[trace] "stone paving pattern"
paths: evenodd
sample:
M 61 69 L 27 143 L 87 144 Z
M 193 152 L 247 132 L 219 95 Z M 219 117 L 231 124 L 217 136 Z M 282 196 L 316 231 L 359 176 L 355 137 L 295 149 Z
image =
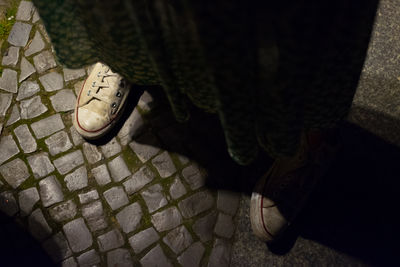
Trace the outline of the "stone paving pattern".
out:
M 47 34 L 33 5 L 28 1 L 21 1 L 13 27 L 7 41 L 2 44 L 3 53 L 0 58 L 3 71 L 0 80 L 0 211 L 21 221 L 58 266 L 228 266 L 235 228 L 234 220 L 239 204 L 239 196 L 230 192 L 212 190 L 205 187 L 206 171 L 185 156 L 160 149 L 157 145 L 161 141 L 150 129 L 160 124 L 160 120 L 151 121 L 143 117 L 153 106 L 152 97 L 146 92 L 116 137 L 105 145 L 97 146 L 88 143 L 79 136 L 72 126 L 71 119 L 77 92 L 89 69 L 69 70 L 57 64 Z M 138 137 L 134 142 L 133 136 Z

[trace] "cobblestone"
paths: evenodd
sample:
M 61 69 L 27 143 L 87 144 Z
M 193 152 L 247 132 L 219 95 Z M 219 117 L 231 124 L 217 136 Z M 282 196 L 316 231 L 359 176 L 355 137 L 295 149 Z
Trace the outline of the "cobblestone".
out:
M 137 203 L 133 203 L 126 207 L 121 210 L 116 216 L 118 222 L 122 229 L 124 233 L 129 233 L 135 230 L 138 226 L 142 217 L 142 211 L 140 205 Z
M 102 165 L 101 165 L 92 169 L 91 171 L 96 181 L 99 185 L 105 185 L 111 182 L 111 179 L 109 173 L 105 164 L 104 164 Z
M 9 118 L 6 125 L 7 126 L 11 125 L 20 120 L 21 118 L 18 106 L 16 103 L 12 108 L 12 110 Z
M 1 150 L 0 157 L 0 165 L 12 157 L 18 154 L 19 152 L 19 150 L 14 140 L 11 135 L 7 135 L 9 136 L 2 136 L 0 140 L 0 152 Z
M 28 78 L 29 77 L 34 73 L 36 72 L 36 70 L 32 64 L 27 60 L 25 59 L 27 58 L 22 57 L 21 62 L 21 67 L 20 65 L 21 72 L 19 78 L 19 82 L 21 82 Z
M 94 189 L 90 191 L 85 193 L 79 194 L 78 196 L 81 204 L 86 204 L 98 199 L 99 199 L 99 195 L 97 191 L 97 190 Z
M 36 23 L 40 18 L 38 12 L 36 8 L 34 8 L 34 12 L 32 18 L 32 23 Z
M 102 152 L 105 156 L 107 158 L 111 157 L 121 152 L 122 151 L 121 147 L 115 138 L 113 138 L 106 144 L 100 147 Z
M 61 119 L 61 118 L 60 114 L 55 114 L 39 121 L 31 124 L 31 127 L 35 135 L 38 139 L 48 136 L 64 128 L 64 125 Z
M 12 46 L 8 48 L 3 56 L 2 63 L 3 66 L 10 66 L 15 67 L 18 61 L 19 57 L 19 52 L 20 48 L 18 47 Z
M 136 108 L 135 108 L 128 118 L 125 122 L 118 134 L 118 136 L 120 140 L 122 145 L 126 145 L 135 137 L 140 133 L 143 128 L 144 124 L 143 120 Z
M 54 262 L 59 262 L 71 256 L 72 256 L 72 252 L 70 248 L 66 239 L 62 233 L 63 232 L 58 232 L 58 233 L 54 235 L 43 243 L 43 247 L 50 256 Z
M 41 199 L 44 207 L 48 207 L 56 203 L 63 201 L 64 198 L 60 184 L 55 177 L 56 176 L 49 176 L 39 182 L 40 192 Z
M 75 203 L 71 200 L 69 200 L 65 202 L 57 205 L 49 209 L 49 212 L 51 216 L 55 221 L 60 222 L 69 220 L 73 218 L 74 218 L 77 213 L 77 207 Z
M 159 240 L 159 236 L 157 232 L 155 231 L 153 227 L 150 227 L 140 232 L 129 238 L 129 242 L 135 253 L 139 253 L 152 244 Z
M 24 23 L 20 22 L 15 22 L 15 23 L 12 28 L 8 38 L 8 42 L 13 45 L 16 46 L 23 47 L 27 44 L 32 26 L 29 24 Z
M 172 265 L 165 255 L 163 251 L 160 246 L 161 245 L 158 245 L 155 247 L 146 254 L 140 261 L 140 262 L 143 267 L 147 267 L 160 266 L 167 267 L 171 266 L 172 267 Z
M 210 209 L 213 205 L 214 203 L 214 199 L 210 192 L 208 191 L 201 191 L 181 201 L 178 205 L 182 213 L 183 217 L 188 218 L 195 216 L 206 210 Z
M 49 73 L 44 75 L 38 78 L 46 91 L 50 92 L 62 89 L 64 85 L 62 77 L 62 75 L 57 72 L 51 72 Z
M 145 202 L 147 206 L 150 213 L 151 213 L 163 207 L 169 203 L 162 192 L 162 186 L 159 184 L 155 184 L 155 185 L 148 187 L 147 190 L 143 191 L 141 195 Z
M 114 229 L 102 235 L 100 235 L 97 239 L 98 245 L 101 252 L 107 251 L 123 246 L 125 242 L 122 235 L 118 230 Z
M 192 190 L 195 190 L 201 187 L 205 184 L 205 178 L 197 166 L 192 164 L 192 165 L 189 166 L 182 170 L 182 175 L 186 181 L 189 185 Z
M 193 225 L 193 229 L 202 242 L 206 242 L 211 240 L 213 236 L 213 232 L 214 228 L 217 218 L 217 212 L 214 211 L 204 216 L 196 221 Z
M 108 167 L 110 171 L 111 175 L 111 176 L 115 182 L 117 182 L 122 181 L 122 180 L 130 175 L 131 175 L 131 173 L 128 168 L 125 162 L 122 157 L 123 156 L 119 156 L 114 159 L 110 161 L 109 160 Z
M 66 82 L 77 79 L 82 77 L 86 74 L 84 69 L 70 69 L 64 68 L 63 71 L 64 75 L 64 79 Z
M 112 187 L 112 188 L 104 192 L 103 194 L 107 202 L 108 203 L 112 210 L 115 210 L 127 204 L 128 204 L 129 201 L 127 196 L 123 188 L 124 187 L 118 186 L 114 187 Z
M 36 31 L 35 35 L 32 41 L 28 46 L 28 47 L 25 52 L 24 51 L 25 56 L 29 56 L 38 52 L 39 52 L 44 49 L 45 45 L 45 44 L 39 32 L 40 31 Z
M 45 143 L 47 146 L 51 155 L 54 156 L 60 153 L 67 151 L 72 148 L 72 144 L 69 138 L 67 133 L 65 131 L 61 131 L 52 135 L 46 139 L 45 138 Z
M 68 189 L 71 191 L 74 191 L 82 189 L 88 186 L 88 184 L 87 171 L 85 166 L 82 166 L 71 173 L 67 175 L 66 175 L 64 180 Z
M 217 208 L 222 211 L 226 213 L 234 216 L 238 208 L 240 199 L 240 195 L 239 194 L 223 190 L 219 190 L 218 192 L 217 203 Z
M 82 165 L 84 162 L 82 153 L 79 149 L 75 151 L 71 152 L 55 160 L 54 159 L 54 164 L 60 174 L 65 174 L 67 173 L 76 167 Z
M 55 61 L 54 57 L 50 51 L 44 51 L 39 54 L 33 57 L 34 64 L 36 69 L 39 74 L 41 74 L 48 70 L 57 66 Z
M 164 178 L 168 177 L 172 175 L 176 172 L 176 168 L 172 160 L 167 151 L 164 151 L 164 152 L 153 159 L 152 162 L 153 165 L 157 170 L 162 178 Z
M 185 227 L 186 226 L 181 226 L 179 227 L 174 229 L 167 234 L 163 239 L 164 243 L 170 247 L 174 252 L 174 253 L 179 254 L 193 243 L 193 239 L 188 231 Z
M 140 98 L 138 102 L 138 106 L 144 111 L 150 111 L 151 109 L 154 105 L 154 100 L 152 96 L 146 91 L 144 91 L 144 92 Z
M 229 242 L 222 239 L 217 239 L 214 243 L 213 249 L 210 256 L 208 266 L 211 267 L 228 267 L 230 262 L 230 257 L 231 245 Z
M 35 178 L 38 179 L 46 176 L 53 172 L 55 169 L 48 157 L 48 153 L 42 152 L 28 157 L 27 159 L 32 171 Z
M 52 231 L 52 230 L 48 224 L 41 210 L 42 209 L 35 209 L 29 217 L 28 221 L 29 227 L 29 229 L 33 237 L 41 241 L 45 239 L 51 235 Z
M 34 81 L 25 81 L 23 82 L 22 82 L 18 90 L 18 94 L 16 98 L 17 101 L 30 97 L 37 93 L 40 89 L 38 83 Z
M 68 241 L 73 252 L 80 252 L 88 248 L 92 245 L 93 242 L 92 237 L 87 227 L 84 222 L 83 218 L 78 218 L 64 225 L 63 228 L 65 234 Z M 78 261 L 80 261 L 79 259 L 78 257 Z
M 183 155 L 179 155 L 178 158 L 182 165 L 185 165 L 186 164 L 190 161 L 187 157 Z
M 127 193 L 130 195 L 136 192 L 149 183 L 155 178 L 155 174 L 146 166 L 142 166 L 137 172 L 132 175 L 132 177 L 125 181 L 123 184 Z
M 18 197 L 19 206 L 21 210 L 21 214 L 22 216 L 26 216 L 30 214 L 34 206 L 40 199 L 39 194 L 36 188 L 37 187 L 32 187 L 25 190 L 19 192 Z
M 104 214 L 103 207 L 101 201 L 97 201 L 93 202 L 82 207 L 82 213 L 83 217 L 87 220 L 89 227 L 92 231 L 96 231 L 101 230 L 107 227 L 107 223 L 104 218 Z
M 78 266 L 74 258 L 73 257 L 69 257 L 71 258 L 68 258 L 61 263 L 61 266 L 64 267 L 76 267 Z
M 67 111 L 74 110 L 75 106 L 76 99 L 74 94 L 72 90 L 70 89 L 64 89 L 59 91 L 54 95 L 50 97 L 50 100 L 55 111 L 58 112 L 63 112 Z
M 173 229 L 182 223 L 182 219 L 181 215 L 176 207 L 172 207 L 164 210 L 153 215 L 152 216 L 151 220 L 154 226 L 157 230 L 157 231 L 161 232 Z
M 173 199 L 177 199 L 186 194 L 187 191 L 186 190 L 184 186 L 180 180 L 179 177 L 176 177 L 170 187 L 170 194 Z
M 160 150 L 157 146 L 156 139 L 154 136 L 147 134 L 140 138 L 136 141 L 132 141 L 129 145 L 132 150 L 133 150 L 140 160 L 144 163 L 156 155 Z
M 24 124 L 15 128 L 14 131 L 15 136 L 16 136 L 22 150 L 26 153 L 31 153 L 37 150 L 37 144 L 26 124 Z
M 103 157 L 101 153 L 98 150 L 96 146 L 85 142 L 82 147 L 83 148 L 83 152 L 86 158 L 90 164 L 93 164 L 103 159 Z
M 72 140 L 75 146 L 77 146 L 83 143 L 84 141 L 84 140 L 80 134 L 78 133 L 74 127 L 75 126 L 71 126 L 70 128 L 70 132 L 71 134 Z
M 0 172 L 4 179 L 11 187 L 15 189 L 30 177 L 26 164 L 20 159 L 18 158 L 1 166 L 0 167 Z
M 8 92 L 13 93 L 17 93 L 17 72 L 13 70 L 9 69 L 4 69 L 0 78 L 0 89 L 2 89 Z
M 107 254 L 107 264 L 108 266 L 125 267 L 133 267 L 132 259 L 130 254 L 128 250 L 120 248 L 109 252 Z
M 80 255 L 77 259 L 80 266 L 86 267 L 92 266 L 96 266 L 96 264 L 100 263 L 100 259 L 101 260 L 97 252 L 93 249 L 92 249 Z
M 190 247 L 178 257 L 178 262 L 184 267 L 196 267 L 200 266 L 200 263 L 202 258 L 205 251 L 205 249 L 201 242 L 197 242 L 193 244 Z
M 44 113 L 49 109 L 43 104 L 40 96 L 35 96 L 29 99 L 23 100 L 22 100 L 20 105 L 21 109 L 21 117 L 24 119 L 31 119 L 39 116 Z
M 18 205 L 11 191 L 0 192 L 0 211 L 4 212 L 6 215 L 11 216 L 12 216 L 17 213 L 19 209 L 18 206 Z
M 17 20 L 28 21 L 30 20 L 33 13 L 33 6 L 32 2 L 25 1 L 21 1 L 17 11 L 16 18 Z
M 6 113 L 11 104 L 12 100 L 12 94 L 4 93 L 0 93 L 0 116 L 5 116 Z
M 228 239 L 232 237 L 234 233 L 235 227 L 231 216 L 221 213 L 219 213 L 216 225 L 215 226 L 214 232 L 218 235 L 222 237 L 228 238 Z

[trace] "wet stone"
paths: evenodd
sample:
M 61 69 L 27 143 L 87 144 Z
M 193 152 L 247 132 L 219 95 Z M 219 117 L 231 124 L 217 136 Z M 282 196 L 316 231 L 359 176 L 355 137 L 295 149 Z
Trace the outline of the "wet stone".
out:
M 21 210 L 21 214 L 22 216 L 26 216 L 30 214 L 34 205 L 40 200 L 39 194 L 35 186 L 27 189 L 20 192 L 19 192 L 18 196 L 19 206 Z
M 48 154 L 44 152 L 41 152 L 41 153 L 28 157 L 28 162 L 32 170 L 34 177 L 37 179 L 41 178 L 46 176 L 55 170 L 55 169 L 50 160 L 49 159 Z
M 38 30 L 36 32 L 32 41 L 28 46 L 28 47 L 24 54 L 26 55 L 24 56 L 29 56 L 36 53 L 41 51 L 45 46 L 45 44 Z
M 38 240 L 43 240 L 50 236 L 52 230 L 48 224 L 41 210 L 42 209 L 35 209 L 29 217 L 28 221 L 29 229 L 34 238 Z
M 176 228 L 169 232 L 163 239 L 164 243 L 168 245 L 177 255 L 193 243 L 193 239 L 188 231 L 185 227 L 186 226 L 183 226 Z
M 69 247 L 68 243 L 62 232 L 58 232 L 58 233 L 54 235 L 43 243 L 43 247 L 50 256 L 54 262 L 59 262 L 71 256 L 72 255 L 72 251 Z
M 107 223 L 104 218 L 103 206 L 102 205 L 101 201 L 97 201 L 93 202 L 82 207 L 82 213 L 83 217 L 87 220 L 90 230 L 93 231 L 101 230 L 107 227 Z
M 58 92 L 54 95 L 50 97 L 50 102 L 51 100 L 52 105 L 56 112 L 63 112 L 67 111 L 74 110 L 75 106 L 76 99 L 74 94 L 72 90 L 68 89 L 63 89 Z
M 78 133 L 74 127 L 75 126 L 71 126 L 70 128 L 70 132 L 71 134 L 72 140 L 75 146 L 77 146 L 83 143 L 84 141 L 84 140 L 80 134 Z
M 136 192 L 150 182 L 155 178 L 155 174 L 146 166 L 141 167 L 137 172 L 132 175 L 132 177 L 125 181 L 123 184 L 127 193 L 130 195 Z
M 8 38 L 8 42 L 13 45 L 16 46 L 23 47 L 27 44 L 32 26 L 32 25 L 20 22 L 15 22 L 15 23 L 12 28 Z
M 177 208 L 175 207 L 171 207 L 160 212 L 153 214 L 151 220 L 152 222 L 157 231 L 162 232 L 168 230 L 170 230 L 176 227 L 182 223 L 182 218 Z
M 216 239 L 209 259 L 209 262 L 208 266 L 211 267 L 228 267 L 230 263 L 231 245 L 229 242 L 222 239 Z
M 108 252 L 107 255 L 107 266 L 129 267 L 133 267 L 132 259 L 130 254 L 128 250 L 126 249 L 120 249 L 122 248 Z
M 94 177 L 96 181 L 99 185 L 103 185 L 107 184 L 112 181 L 111 180 L 109 173 L 105 164 L 101 165 L 92 169 L 91 172 Z
M 238 208 L 240 199 L 240 195 L 237 193 L 232 192 L 223 190 L 219 190 L 218 192 L 217 203 L 217 208 L 222 211 L 226 213 L 234 216 Z
M 105 156 L 107 158 L 111 157 L 121 152 L 122 151 L 121 147 L 115 138 L 114 138 L 111 140 L 106 144 L 100 147 L 102 152 Z
M 19 105 L 15 104 L 12 109 L 11 113 L 6 125 L 7 126 L 11 125 L 20 120 L 21 118 L 18 106 Z
M 184 267 L 196 267 L 200 266 L 200 263 L 203 255 L 205 251 L 205 249 L 201 242 L 197 242 L 193 244 L 185 251 L 178 258 L 178 262 Z
M 14 129 L 14 133 L 22 149 L 25 153 L 31 153 L 37 150 L 37 146 L 36 142 L 28 128 L 29 127 L 25 124 L 21 125 Z
M 122 209 L 116 216 L 118 222 L 122 229 L 124 233 L 129 233 L 135 230 L 138 226 L 142 217 L 142 211 L 140 206 L 138 203 L 134 203 Z
M 2 89 L 8 92 L 13 93 L 17 93 L 17 72 L 13 70 L 9 69 L 4 69 L 0 78 L 0 89 Z
M 214 227 L 217 219 L 217 212 L 213 212 L 197 220 L 193 225 L 193 229 L 202 242 L 206 242 L 212 239 Z
M 205 178 L 204 176 L 196 165 L 193 164 L 189 166 L 182 170 L 182 175 L 186 181 L 189 185 L 192 190 L 195 190 L 201 187 L 205 184 Z
M 164 195 L 162 191 L 162 186 L 159 184 L 157 184 L 147 188 L 147 190 L 143 191 L 141 195 L 145 202 L 147 206 L 150 213 L 151 213 L 163 207 L 168 204 L 168 202 Z
M 111 176 L 115 182 L 117 182 L 122 181 L 122 180 L 130 175 L 131 175 L 131 173 L 128 168 L 125 162 L 121 156 L 119 156 L 109 162 L 108 163 L 108 167 L 110 171 L 111 175 Z
M 15 189 L 16 188 L 29 178 L 29 174 L 28 169 L 26 165 L 21 159 L 18 158 L 1 166 L 0 167 L 0 172 L 4 179 L 11 187 Z
M 90 164 L 93 164 L 103 159 L 103 157 L 101 153 L 98 150 L 96 146 L 85 142 L 82 147 L 83 148 L 83 152 L 86 158 Z
M 21 1 L 16 15 L 16 20 L 28 21 L 30 20 L 33 13 L 33 3 L 28 1 Z
M 86 75 L 85 69 L 70 69 L 64 68 L 63 71 L 64 75 L 64 79 L 66 82 L 80 78 Z
M 40 192 L 41 199 L 44 207 L 48 207 L 56 203 L 63 201 L 64 197 L 62 191 L 61 186 L 57 179 L 53 176 L 49 176 L 39 182 Z
M 77 213 L 77 207 L 75 203 L 71 200 L 69 200 L 65 202 L 53 207 L 49 210 L 50 215 L 55 221 L 60 222 L 69 220 L 73 218 L 74 218 Z
M 176 168 L 172 160 L 167 151 L 164 152 L 153 159 L 152 162 L 153 165 L 157 170 L 162 178 L 164 178 L 168 177 L 172 175 L 176 172 Z
M 88 192 L 80 194 L 78 196 L 81 204 L 86 204 L 98 199 L 99 199 L 99 196 L 97 190 L 96 191 L 95 189 Z
M 27 60 L 25 59 L 27 58 L 22 57 L 20 65 L 21 72 L 19 78 L 19 82 L 23 81 L 36 72 L 36 70 L 32 64 Z
M 3 56 L 2 63 L 3 66 L 7 66 L 7 65 L 15 67 L 18 61 L 19 55 L 19 49 L 21 48 L 12 46 L 11 47 L 7 49 L 7 50 Z
M 100 263 L 101 260 L 97 252 L 93 249 L 92 249 L 80 255 L 77 259 L 80 266 L 96 266 L 96 264 Z
M 4 93 L 0 93 L 0 116 L 5 116 L 6 113 L 11 104 L 12 100 L 12 94 Z
M 93 242 L 92 237 L 87 227 L 84 222 L 83 218 L 78 218 L 64 225 L 63 228 L 64 232 L 73 252 L 79 252 L 84 250 L 88 248 L 92 245 Z
M 143 120 L 140 115 L 136 108 L 134 111 L 133 111 L 125 122 L 118 134 L 119 139 L 121 140 L 121 144 L 125 146 L 126 145 L 135 137 L 140 133 L 143 128 L 144 124 Z
M 57 66 L 55 61 L 54 57 L 50 51 L 45 51 L 33 57 L 34 64 L 36 69 L 39 74 L 43 73 L 48 70 Z
M 50 92 L 62 89 L 64 85 L 62 77 L 62 75 L 57 72 L 51 72 L 49 73 L 44 75 L 38 78 L 46 91 Z
M 206 191 L 201 191 L 181 201 L 178 205 L 182 213 L 183 217 L 188 218 L 195 216 L 206 210 L 210 209 L 213 205 L 214 201 L 213 197 L 210 192 Z
M 6 215 L 11 216 L 12 216 L 18 212 L 18 205 L 11 191 L 0 192 L 0 211 L 5 213 Z
M 64 131 L 60 131 L 45 139 L 45 143 L 47 146 L 51 155 L 53 156 L 58 154 L 69 150 L 73 146 L 69 138 L 67 133 Z
M 18 90 L 18 94 L 16 98 L 17 101 L 27 98 L 34 95 L 35 94 L 40 90 L 38 83 L 34 81 L 26 81 L 22 82 Z
M 71 191 L 74 191 L 87 187 L 88 185 L 87 171 L 85 166 L 82 166 L 71 173 L 67 175 L 66 175 L 64 180 L 68 189 Z
M 99 246 L 99 250 L 102 252 L 107 251 L 123 246 L 125 242 L 122 235 L 118 230 L 114 229 L 98 237 L 97 240 Z
M 127 204 L 128 204 L 129 201 L 127 196 L 123 188 L 124 187 L 118 186 L 114 187 L 112 187 L 112 188 L 104 192 L 103 194 L 107 202 L 108 203 L 112 210 L 115 210 Z
M 157 146 L 156 138 L 154 136 L 150 135 L 147 134 L 136 141 L 137 140 L 133 141 L 129 144 L 130 147 L 138 157 L 143 163 L 147 161 L 156 155 L 160 150 Z
M 40 96 L 35 96 L 31 98 L 26 100 L 22 100 L 20 105 L 21 109 L 21 117 L 24 119 L 31 119 L 39 116 L 44 113 L 48 110 L 46 106 L 42 103 Z
M 235 229 L 235 225 L 234 224 L 231 216 L 221 213 L 219 213 L 216 225 L 215 226 L 214 232 L 218 235 L 222 237 L 229 238 L 227 239 L 231 238 L 234 233 Z
M 1 150 L 0 157 L 0 165 L 12 157 L 18 154 L 19 152 L 19 150 L 14 140 L 11 135 L 7 135 L 9 136 L 2 136 L 0 140 L 0 152 Z
M 71 152 L 69 153 L 55 160 L 54 159 L 54 164 L 60 174 L 65 174 L 67 173 L 76 167 L 81 165 L 84 164 L 83 156 L 81 151 L 79 150 L 75 150 L 77 151 Z
M 61 266 L 64 267 L 78 267 L 78 266 L 74 258 L 73 257 L 69 257 L 71 258 L 68 258 L 61 263 Z
M 153 227 L 151 227 L 147 229 L 140 232 L 129 238 L 129 242 L 135 253 L 139 253 L 152 244 L 159 240 L 159 236 L 157 232 L 155 231 Z
M 167 267 L 173 266 L 167 258 L 164 253 L 160 245 L 158 245 L 155 247 L 146 254 L 140 261 L 141 265 L 144 267 L 160 266 Z

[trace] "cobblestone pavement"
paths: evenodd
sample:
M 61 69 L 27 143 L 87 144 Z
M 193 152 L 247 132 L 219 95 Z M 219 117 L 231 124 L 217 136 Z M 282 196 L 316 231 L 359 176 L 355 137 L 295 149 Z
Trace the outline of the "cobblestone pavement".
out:
M 228 191 L 211 190 L 205 186 L 206 171 L 195 162 L 183 155 L 162 149 L 157 144 L 162 142 L 156 133 L 161 132 L 167 125 L 162 117 L 151 120 L 146 116 L 155 106 L 153 99 L 146 91 L 141 97 L 138 105 L 130 115 L 115 138 L 103 145 L 95 145 L 88 143 L 79 136 L 72 126 L 71 121 L 76 95 L 90 69 L 69 70 L 57 64 L 47 35 L 39 17 L 31 2 L 21 1 L 13 27 L 7 41 L 3 43 L 1 61 L 3 71 L 0 80 L 0 210 L 24 225 L 56 263 L 65 266 L 139 266 L 200 266 L 228 266 L 233 236 L 235 229 L 234 217 L 238 210 L 239 196 Z

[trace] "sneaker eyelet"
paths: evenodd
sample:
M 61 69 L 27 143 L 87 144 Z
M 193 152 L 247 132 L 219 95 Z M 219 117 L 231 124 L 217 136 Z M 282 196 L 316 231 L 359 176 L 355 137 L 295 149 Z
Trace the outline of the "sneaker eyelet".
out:
M 116 94 L 116 97 L 121 97 L 122 96 L 121 92 L 118 91 Z
M 115 102 L 111 104 L 111 106 L 112 108 L 116 108 L 117 106 L 117 104 Z

